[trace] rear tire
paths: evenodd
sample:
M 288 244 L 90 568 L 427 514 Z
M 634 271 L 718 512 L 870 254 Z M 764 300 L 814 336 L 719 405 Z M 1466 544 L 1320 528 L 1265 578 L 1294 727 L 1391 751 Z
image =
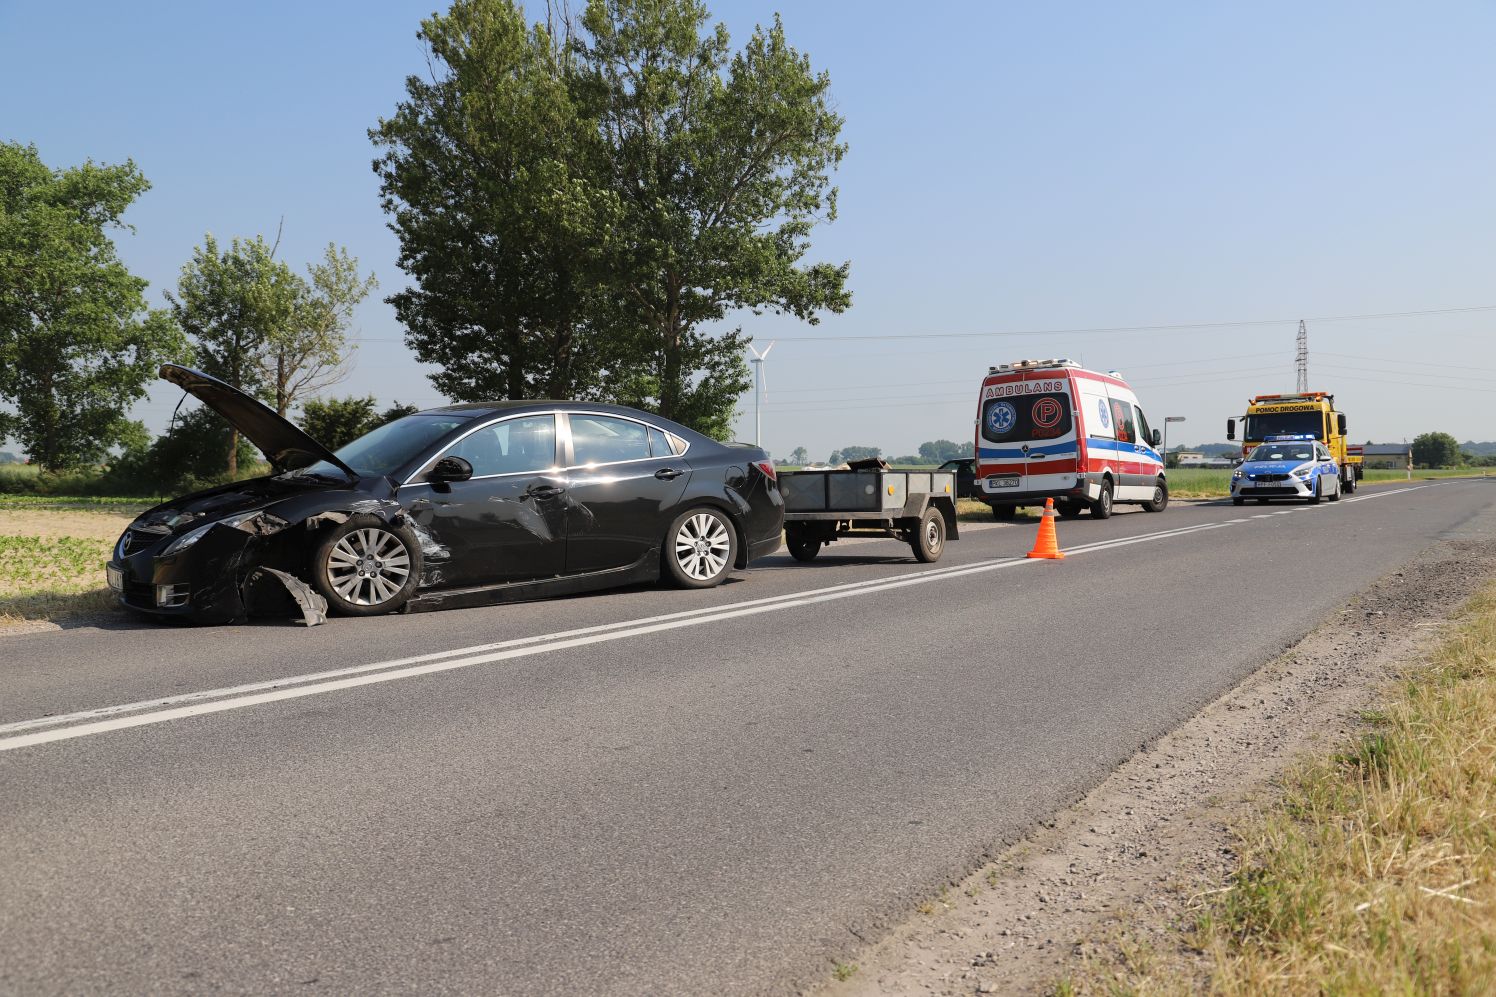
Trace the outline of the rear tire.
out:
M 921 563 L 932 563 L 938 560 L 943 552 L 946 534 L 946 526 L 944 516 L 938 508 L 929 508 L 923 515 L 911 544 L 914 555 Z
M 1099 497 L 1089 506 L 1092 519 L 1104 520 L 1111 517 L 1113 509 L 1113 486 L 1109 480 L 1102 483 Z
M 1333 503 L 1339 501 L 1341 497 L 1343 488 L 1340 480 L 1337 476 L 1337 483 L 1334 492 L 1328 496 L 1328 501 Z
M 703 506 L 690 509 L 678 516 L 667 531 L 662 553 L 666 573 L 677 586 L 690 589 L 711 588 L 721 583 L 731 571 L 736 559 L 738 544 L 736 531 L 726 514 L 717 509 Z
M 1168 505 L 1169 498 L 1166 484 L 1161 481 L 1156 485 L 1152 500 L 1142 504 L 1143 511 L 1155 513 L 1163 511 Z

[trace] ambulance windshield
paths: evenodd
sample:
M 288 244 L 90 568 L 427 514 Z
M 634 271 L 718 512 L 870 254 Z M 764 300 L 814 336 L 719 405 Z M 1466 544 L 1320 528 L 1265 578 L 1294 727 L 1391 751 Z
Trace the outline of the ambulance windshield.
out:
M 1248 415 L 1246 419 L 1245 440 L 1262 440 L 1270 436 L 1289 435 L 1306 435 L 1322 439 L 1323 431 L 1323 419 L 1320 410 L 1297 412 L 1283 412 Z

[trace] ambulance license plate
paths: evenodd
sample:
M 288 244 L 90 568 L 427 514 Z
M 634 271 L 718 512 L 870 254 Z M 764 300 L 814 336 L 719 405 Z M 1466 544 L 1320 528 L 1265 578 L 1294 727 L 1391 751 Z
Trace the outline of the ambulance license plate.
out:
M 1011 488 L 1018 487 L 1020 479 L 1016 476 L 1007 476 L 1005 477 L 992 477 L 988 479 L 990 488 Z

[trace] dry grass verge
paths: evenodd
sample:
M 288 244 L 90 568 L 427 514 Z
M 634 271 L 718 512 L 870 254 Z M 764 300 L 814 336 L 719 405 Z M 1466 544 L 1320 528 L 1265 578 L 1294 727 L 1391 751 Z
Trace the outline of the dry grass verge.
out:
M 1496 586 L 1471 601 L 1457 633 L 1436 653 L 1430 666 L 1396 688 L 1382 709 L 1364 715 L 1365 729 L 1342 752 L 1306 763 L 1288 779 L 1285 793 L 1239 841 L 1239 869 L 1220 890 L 1204 898 L 1199 921 L 1184 941 L 1200 955 L 1210 992 L 1220 994 L 1496 994 Z M 1058 991 L 1141 994 L 1194 992 L 1201 978 L 1149 953 L 1136 953 L 1087 977 L 1062 983 Z

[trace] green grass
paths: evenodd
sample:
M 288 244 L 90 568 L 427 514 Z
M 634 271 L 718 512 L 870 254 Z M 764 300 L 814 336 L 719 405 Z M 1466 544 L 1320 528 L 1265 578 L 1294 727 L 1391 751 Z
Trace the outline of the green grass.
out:
M 97 511 L 133 515 L 166 501 L 165 497 L 92 496 L 36 495 L 28 494 L 0 494 L 0 510 L 12 509 L 36 511 Z
M 49 619 L 60 614 L 102 610 L 112 605 L 111 594 L 104 585 L 104 564 L 109 558 L 111 541 L 89 538 L 0 535 L 0 623 L 12 623 L 20 620 Z

